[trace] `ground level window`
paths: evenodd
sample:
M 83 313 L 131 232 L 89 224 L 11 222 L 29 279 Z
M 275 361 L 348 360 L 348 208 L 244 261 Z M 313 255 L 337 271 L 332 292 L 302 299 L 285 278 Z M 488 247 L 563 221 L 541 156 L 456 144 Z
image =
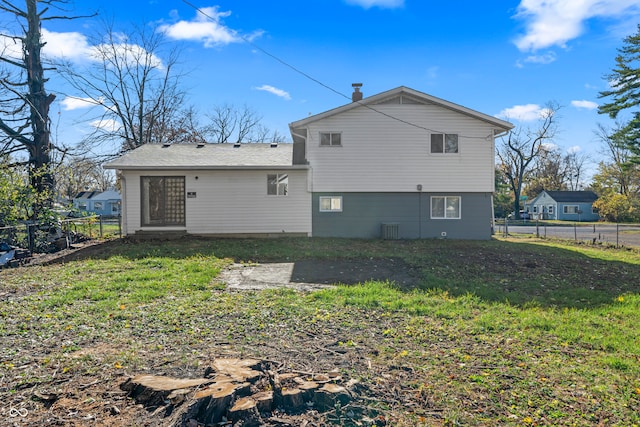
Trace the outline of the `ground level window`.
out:
M 185 225 L 185 176 L 143 176 L 141 178 L 142 226 L 164 226 Z
M 460 213 L 461 197 L 457 196 L 433 196 L 431 199 L 431 219 L 460 219 L 461 217 Z
M 267 195 L 273 195 L 284 196 L 288 194 L 288 174 L 267 174 Z
M 566 205 L 564 206 L 563 207 L 563 213 L 566 214 L 577 214 L 579 209 L 577 205 Z
M 342 196 L 321 196 L 319 200 L 320 202 L 320 212 L 342 212 Z

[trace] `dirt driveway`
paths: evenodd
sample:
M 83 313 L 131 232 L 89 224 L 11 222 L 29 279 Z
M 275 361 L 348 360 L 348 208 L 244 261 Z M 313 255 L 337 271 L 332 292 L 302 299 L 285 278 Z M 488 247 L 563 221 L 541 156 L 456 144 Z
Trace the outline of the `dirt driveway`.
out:
M 372 280 L 393 282 L 402 287 L 414 287 L 417 282 L 417 272 L 403 261 L 399 259 L 381 259 L 372 258 L 352 260 L 304 260 L 293 262 L 263 263 L 249 264 L 234 264 L 220 274 L 219 278 L 231 289 L 256 290 L 284 287 L 307 291 L 317 290 L 338 284 L 352 285 Z

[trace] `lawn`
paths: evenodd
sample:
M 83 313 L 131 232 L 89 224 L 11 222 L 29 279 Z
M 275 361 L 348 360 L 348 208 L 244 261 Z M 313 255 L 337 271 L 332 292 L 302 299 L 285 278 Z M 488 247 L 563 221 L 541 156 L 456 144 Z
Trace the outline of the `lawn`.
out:
M 132 242 L 117 239 L 80 251 L 56 263 L 0 270 L 0 417 L 13 425 L 118 426 L 161 425 L 166 412 L 140 407 L 119 388 L 128 377 L 139 374 L 166 375 L 179 378 L 198 378 L 213 359 L 223 357 L 250 357 L 263 360 L 275 369 L 303 373 L 336 372 L 351 384 L 352 402 L 329 410 L 280 415 L 299 420 L 291 425 L 490 426 L 640 426 L 640 252 L 526 238 L 478 242 L 445 240 L 396 241 L 290 238 L 257 240 L 203 239 L 190 238 L 172 241 Z M 234 262 L 247 264 L 315 260 L 341 265 L 392 259 L 416 278 L 411 285 L 400 286 L 384 280 L 350 284 L 308 293 L 293 290 L 231 291 L 217 278 L 221 270 Z M 264 425 L 287 425 L 271 420 Z

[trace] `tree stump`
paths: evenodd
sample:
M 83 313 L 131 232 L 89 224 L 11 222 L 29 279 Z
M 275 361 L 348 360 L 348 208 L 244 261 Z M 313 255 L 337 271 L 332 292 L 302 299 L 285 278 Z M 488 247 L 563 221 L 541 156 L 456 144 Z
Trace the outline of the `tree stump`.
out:
M 318 410 L 325 411 L 334 408 L 337 403 L 344 405 L 350 401 L 351 397 L 346 388 L 332 383 L 327 383 L 314 394 L 314 403 Z
M 282 390 L 282 405 L 285 410 L 296 410 L 302 407 L 304 404 L 303 392 L 298 388 L 291 389 Z
M 305 381 L 300 384 L 299 384 L 298 388 L 302 391 L 304 400 L 307 401 L 312 401 L 317 389 L 319 388 L 319 384 L 315 382 L 311 381 Z
M 257 408 L 260 413 L 270 413 L 273 408 L 273 391 L 267 390 L 253 394 L 251 397 L 256 403 Z
M 260 361 L 252 359 L 232 359 L 221 358 L 213 360 L 212 367 L 219 373 L 231 377 L 234 381 L 243 382 L 247 381 L 252 382 L 256 381 L 262 374 L 261 372 L 253 369 L 259 365 Z
M 223 415 L 225 415 L 234 397 L 236 385 L 231 382 L 212 383 L 208 388 L 199 391 L 194 394 L 194 399 L 200 400 L 201 404 L 198 413 L 198 418 L 206 423 L 216 423 L 220 421 Z
M 255 401 L 250 397 L 245 397 L 237 400 L 233 407 L 229 410 L 228 415 L 229 418 L 234 424 L 242 420 L 242 425 L 246 427 L 251 426 L 260 426 L 262 422 Z
M 214 380 L 204 378 L 196 379 L 178 379 L 164 376 L 144 375 L 140 375 L 129 379 L 121 385 L 121 389 L 130 393 L 128 394 L 138 402 L 148 406 L 160 406 L 164 405 L 170 394 L 176 390 L 180 390 L 193 388 L 210 383 Z

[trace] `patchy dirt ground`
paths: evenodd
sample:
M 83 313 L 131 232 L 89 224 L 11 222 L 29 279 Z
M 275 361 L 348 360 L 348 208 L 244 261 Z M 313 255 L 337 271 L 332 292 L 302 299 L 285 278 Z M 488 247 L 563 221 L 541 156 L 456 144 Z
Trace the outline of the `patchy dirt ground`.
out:
M 167 348 L 149 336 L 140 337 L 137 343 L 131 343 L 141 364 L 131 372 L 120 366 L 121 355 L 132 350 L 111 344 L 108 339 L 101 342 L 82 342 L 74 332 L 65 340 L 65 333 L 37 342 L 32 340 L 27 344 L 18 337 L 2 345 L 23 347 L 4 353 L 12 356 L 1 361 L 18 377 L 0 376 L 0 426 L 104 426 L 114 427 L 137 426 L 175 426 L 200 427 L 206 424 L 188 420 L 178 424 L 166 406 L 146 407 L 134 401 L 119 387 L 135 374 L 145 373 L 183 378 L 201 378 L 212 360 L 218 357 L 259 357 L 276 372 L 293 372 L 311 377 L 319 373 L 347 371 L 359 376 L 363 374 L 377 376 L 376 384 L 362 384 L 352 380 L 349 392 L 354 399 L 338 414 L 334 408 L 322 411 L 313 408 L 275 413 L 269 418 L 264 418 L 263 426 L 296 426 L 355 425 L 374 426 L 389 425 L 389 414 L 368 406 L 384 401 L 387 407 L 407 405 L 394 379 L 396 375 L 405 377 L 411 373 L 401 367 L 394 373 L 383 367 L 377 368 L 370 358 L 378 338 L 371 336 L 370 346 L 363 343 L 357 346 L 343 345 L 353 337 L 341 326 L 339 317 L 329 319 L 329 313 L 323 313 L 326 318 L 321 327 L 296 327 L 296 323 L 271 325 L 259 341 L 235 346 L 222 321 L 218 326 L 210 325 L 217 338 L 212 342 L 194 344 L 185 348 Z M 321 289 L 337 283 L 354 284 L 370 280 L 393 281 L 410 287 L 417 281 L 413 270 L 401 260 L 368 258 L 357 260 L 305 260 L 297 262 L 234 264 L 220 274 L 219 279 L 227 285 L 225 292 L 245 292 L 283 287 L 304 291 Z M 116 242 L 86 242 L 56 253 L 37 255 L 30 260 L 29 266 L 66 263 L 73 260 L 97 257 Z M 364 330 L 379 326 L 379 320 L 372 311 L 360 313 L 360 327 Z M 16 288 L 14 293 L 0 292 L 0 301 L 17 300 L 30 294 L 30 290 Z M 46 354 L 63 348 L 64 361 L 53 362 Z M 242 322 L 242 313 L 237 313 L 229 322 Z M 214 424 L 221 426 L 232 426 L 231 422 Z M 76 366 L 82 366 L 84 371 L 77 371 Z M 252 329 L 257 325 L 247 325 L 247 329 Z M 19 367 L 13 364 L 20 359 Z

